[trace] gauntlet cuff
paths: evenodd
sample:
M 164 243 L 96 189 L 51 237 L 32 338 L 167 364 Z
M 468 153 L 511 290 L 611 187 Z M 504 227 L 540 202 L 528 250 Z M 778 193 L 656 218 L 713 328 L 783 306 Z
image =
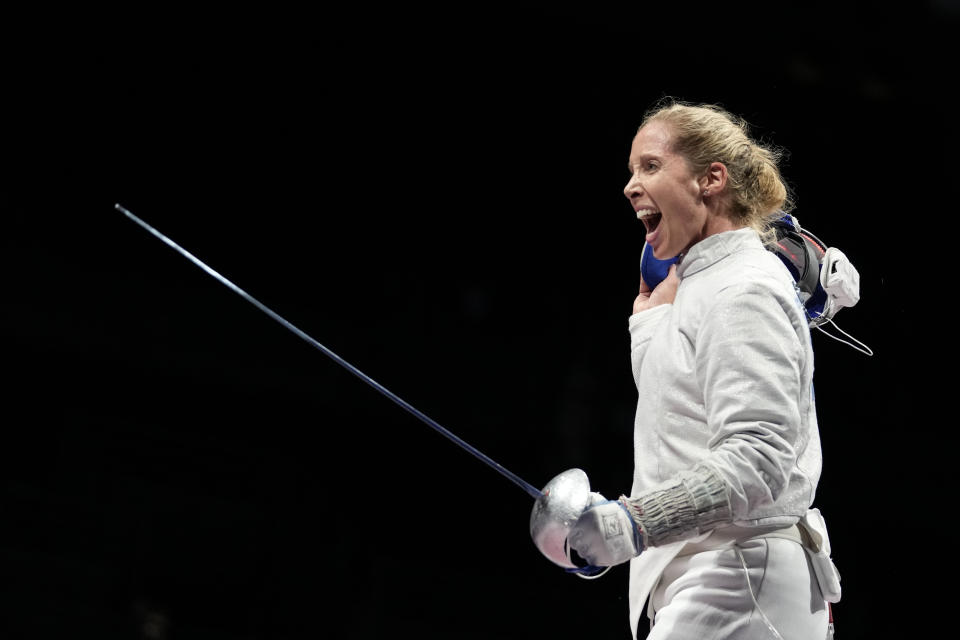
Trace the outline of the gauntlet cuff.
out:
M 730 523 L 732 517 L 725 485 L 720 477 L 706 466 L 698 465 L 691 470 L 680 474 L 672 485 L 645 493 L 635 498 L 626 498 L 624 502 L 633 518 L 639 524 L 644 536 L 644 546 L 657 546 L 694 537 L 699 534 L 714 529 L 717 525 Z

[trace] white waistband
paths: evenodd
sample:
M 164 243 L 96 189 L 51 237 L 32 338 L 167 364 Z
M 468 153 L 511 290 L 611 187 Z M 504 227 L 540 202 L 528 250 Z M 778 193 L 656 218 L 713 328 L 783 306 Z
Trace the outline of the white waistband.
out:
M 804 546 L 804 540 L 800 528 L 795 524 L 785 528 L 762 529 L 733 526 L 715 530 L 708 538 L 696 543 L 689 543 L 682 548 L 677 557 L 687 556 L 704 551 L 715 550 L 749 540 L 764 538 L 780 538 L 790 540 Z

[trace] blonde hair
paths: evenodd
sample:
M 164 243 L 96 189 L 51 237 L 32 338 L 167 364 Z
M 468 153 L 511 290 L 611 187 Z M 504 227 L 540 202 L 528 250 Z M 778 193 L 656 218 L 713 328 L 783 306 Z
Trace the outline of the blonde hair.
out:
M 656 105 L 646 113 L 640 128 L 653 121 L 663 122 L 671 129 L 673 150 L 684 157 L 695 174 L 705 173 L 712 162 L 720 162 L 726 166 L 729 209 L 727 213 L 734 223 L 755 228 L 765 242 L 772 242 L 774 234 L 770 226 L 773 219 L 793 208 L 793 199 L 779 169 L 779 162 L 783 154 L 780 149 L 754 141 L 749 134 L 749 125 L 745 120 L 716 105 L 706 104 L 695 105 L 668 98 Z

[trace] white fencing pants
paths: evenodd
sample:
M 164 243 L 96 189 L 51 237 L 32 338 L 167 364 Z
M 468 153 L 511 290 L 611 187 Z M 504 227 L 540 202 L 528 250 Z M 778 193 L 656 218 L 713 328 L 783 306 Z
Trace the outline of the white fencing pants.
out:
M 668 565 L 650 596 L 650 610 L 653 618 L 648 640 L 822 640 L 827 637 L 829 613 L 814 572 L 803 547 L 795 541 L 779 538 L 752 538 L 721 549 L 707 550 L 677 557 Z

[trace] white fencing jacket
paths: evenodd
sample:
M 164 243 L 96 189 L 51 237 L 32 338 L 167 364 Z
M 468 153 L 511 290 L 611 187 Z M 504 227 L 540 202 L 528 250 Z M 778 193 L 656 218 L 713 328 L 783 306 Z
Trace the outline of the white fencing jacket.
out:
M 634 631 L 646 598 L 663 568 L 688 541 L 702 539 L 715 529 L 735 525 L 761 531 L 795 524 L 812 504 L 821 469 L 821 453 L 813 391 L 814 360 L 808 322 L 791 277 L 779 258 L 765 248 L 754 230 L 745 228 L 713 235 L 695 244 L 676 268 L 680 281 L 675 300 L 629 317 L 633 371 L 638 392 L 634 434 L 634 477 L 630 503 L 643 529 L 647 550 L 630 562 L 630 623 Z

